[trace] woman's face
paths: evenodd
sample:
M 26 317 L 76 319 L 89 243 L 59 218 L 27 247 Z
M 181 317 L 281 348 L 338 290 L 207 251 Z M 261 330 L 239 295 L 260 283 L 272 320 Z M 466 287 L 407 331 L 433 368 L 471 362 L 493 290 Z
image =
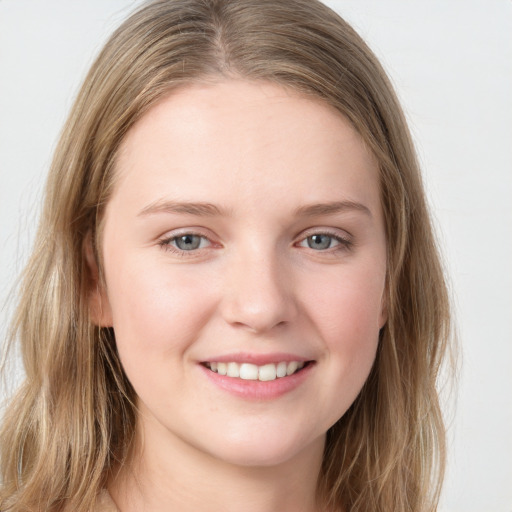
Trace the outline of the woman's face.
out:
M 106 210 L 102 243 L 106 286 L 103 297 L 104 309 L 98 323 L 113 326 L 122 364 L 138 396 L 139 424 L 146 439 L 159 438 L 158 446 L 177 445 L 240 465 L 271 465 L 292 459 L 308 448 L 322 449 L 326 431 L 345 413 L 360 391 L 375 358 L 379 332 L 386 319 L 384 300 L 386 244 L 380 199 L 377 163 L 349 123 L 331 107 L 276 85 L 241 81 L 222 81 L 214 84 L 193 85 L 174 92 L 154 106 L 131 130 L 122 145 L 117 165 L 118 182 Z

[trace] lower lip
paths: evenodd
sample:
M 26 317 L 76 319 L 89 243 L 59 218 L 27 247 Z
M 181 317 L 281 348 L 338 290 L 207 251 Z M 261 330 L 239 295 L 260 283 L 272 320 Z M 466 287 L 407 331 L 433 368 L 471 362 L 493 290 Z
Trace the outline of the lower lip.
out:
M 254 400 L 272 400 L 292 391 L 300 386 L 309 376 L 315 365 L 312 361 L 309 364 L 299 371 L 291 375 L 270 381 L 248 380 L 237 378 L 224 376 L 214 372 L 202 365 L 199 366 L 207 378 L 218 387 L 232 394 L 245 399 Z

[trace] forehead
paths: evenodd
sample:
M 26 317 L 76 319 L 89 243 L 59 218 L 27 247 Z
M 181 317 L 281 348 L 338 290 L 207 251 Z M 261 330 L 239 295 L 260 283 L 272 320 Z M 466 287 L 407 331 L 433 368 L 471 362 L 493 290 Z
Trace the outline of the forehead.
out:
M 117 163 L 117 194 L 136 194 L 141 200 L 152 201 L 169 194 L 178 199 L 189 199 L 191 193 L 197 201 L 218 200 L 229 204 L 236 198 L 264 202 L 277 195 L 297 201 L 338 200 L 342 195 L 344 199 L 370 202 L 378 200 L 378 164 L 351 124 L 336 110 L 326 103 L 275 84 L 232 80 L 215 83 L 196 84 L 174 91 L 160 101 L 135 124 L 122 144 Z

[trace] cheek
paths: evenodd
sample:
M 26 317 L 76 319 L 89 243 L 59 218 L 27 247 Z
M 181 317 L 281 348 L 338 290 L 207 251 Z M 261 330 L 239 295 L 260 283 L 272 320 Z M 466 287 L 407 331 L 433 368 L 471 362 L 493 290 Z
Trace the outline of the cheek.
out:
M 208 318 L 214 306 L 213 298 L 201 272 L 187 272 L 182 269 L 178 272 L 172 272 L 170 266 L 165 273 L 159 265 L 148 265 L 145 259 L 134 258 L 125 261 L 115 260 L 120 263 L 111 270 L 107 284 L 117 342 L 120 352 L 143 350 L 145 358 L 152 353 L 160 354 L 164 351 L 183 351 L 193 340 Z
M 354 272 L 341 276 L 332 276 L 321 285 L 317 280 L 315 288 L 309 294 L 309 311 L 315 327 L 324 343 L 324 347 L 333 373 L 333 378 L 346 392 L 345 396 L 354 400 L 367 377 L 373 364 L 378 344 L 382 309 L 382 297 L 385 278 L 375 273 L 368 275 L 365 271 L 359 274 Z
M 375 272 L 370 275 L 366 272 L 348 272 L 335 275 L 327 275 L 322 281 L 316 280 L 314 287 L 310 287 L 308 295 L 309 308 L 326 340 L 337 340 L 350 333 L 349 339 L 361 341 L 368 337 L 378 333 L 381 327 L 384 283 L 384 273 Z

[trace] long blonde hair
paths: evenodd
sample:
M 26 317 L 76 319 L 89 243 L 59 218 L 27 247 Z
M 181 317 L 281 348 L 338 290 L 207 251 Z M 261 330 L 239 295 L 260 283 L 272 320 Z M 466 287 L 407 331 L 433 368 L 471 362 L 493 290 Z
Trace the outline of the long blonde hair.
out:
M 449 307 L 444 277 L 433 235 L 416 156 L 404 116 L 387 77 L 372 52 L 350 26 L 334 12 L 316 0 L 156 0 L 139 9 L 113 34 L 87 75 L 62 134 L 48 177 L 45 203 L 32 256 L 24 272 L 19 305 L 13 321 L 11 340 L 19 340 L 27 376 L 6 412 L 1 437 L 1 510 L 91 511 L 98 491 L 105 485 L 113 468 L 126 458 L 135 429 L 134 393 L 119 363 L 113 330 L 93 326 L 89 312 L 90 275 L 84 255 L 84 241 L 90 235 L 98 257 L 103 211 L 113 187 L 116 152 L 128 131 L 146 111 L 172 89 L 210 76 L 239 77 L 278 83 L 321 99 L 335 107 L 354 125 L 380 164 L 381 195 L 388 244 L 387 267 L 387 325 L 382 329 L 376 361 L 364 388 L 350 409 L 328 432 L 318 489 L 321 502 L 330 510 L 416 512 L 434 511 L 438 500 L 445 459 L 444 430 L 436 385 L 449 338 Z

